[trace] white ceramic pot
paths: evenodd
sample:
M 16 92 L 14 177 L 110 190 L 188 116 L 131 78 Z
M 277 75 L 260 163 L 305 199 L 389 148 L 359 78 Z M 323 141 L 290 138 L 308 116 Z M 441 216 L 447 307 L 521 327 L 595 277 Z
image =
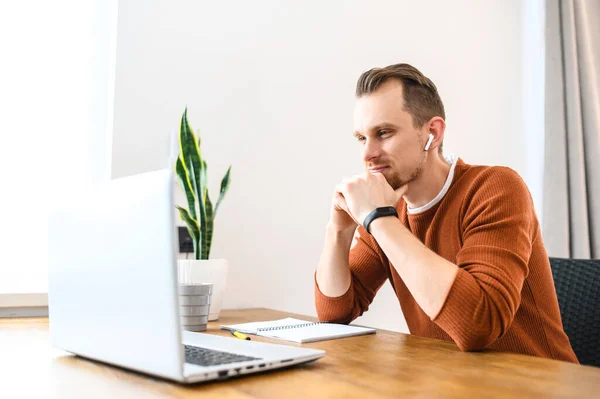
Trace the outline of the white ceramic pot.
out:
M 208 321 L 218 320 L 225 292 L 228 268 L 228 261 L 224 259 L 192 260 L 180 259 L 178 262 L 178 270 L 179 284 L 190 284 L 213 283 L 213 289 L 210 304 L 210 312 Z

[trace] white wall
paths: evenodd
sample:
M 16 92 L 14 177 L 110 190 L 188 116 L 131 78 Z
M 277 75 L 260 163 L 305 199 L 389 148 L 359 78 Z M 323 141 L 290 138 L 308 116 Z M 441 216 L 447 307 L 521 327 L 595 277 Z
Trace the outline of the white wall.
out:
M 545 0 L 526 0 L 523 5 L 523 32 L 522 36 L 523 70 L 523 105 L 524 121 L 523 134 L 525 141 L 525 164 L 523 172 L 523 176 L 531 192 L 541 226 L 542 226 L 543 206 L 544 161 L 545 129 Z
M 110 164 L 107 156 L 110 151 L 108 131 L 112 131 L 113 94 L 117 15 L 117 0 L 64 0 L 52 1 L 39 0 L 23 2 L 0 2 L 0 47 L 2 54 L 0 65 L 0 179 L 2 183 L 0 202 L 0 294 L 47 293 L 48 238 L 47 213 L 56 202 L 64 201 L 63 195 L 83 182 L 97 182 L 110 177 Z M 39 303 L 39 294 L 29 303 Z
M 320 254 L 332 189 L 342 178 L 361 171 L 359 148 L 352 136 L 353 91 L 357 77 L 368 68 L 407 61 L 420 69 L 436 83 L 446 106 L 448 127 L 444 148 L 461 156 L 466 162 L 508 165 L 527 176 L 523 105 L 522 4 L 520 0 L 485 2 L 476 0 L 450 1 L 298 1 L 222 2 L 122 0 L 119 11 L 112 175 L 118 177 L 165 167 L 168 159 L 169 134 L 177 127 L 182 111 L 187 104 L 193 128 L 201 130 L 214 198 L 221 178 L 228 165 L 233 163 L 231 188 L 216 220 L 213 256 L 229 258 L 232 267 L 225 307 L 261 306 L 314 315 L 313 274 Z M 361 322 L 379 327 L 407 331 L 404 320 L 390 286 L 386 284 Z

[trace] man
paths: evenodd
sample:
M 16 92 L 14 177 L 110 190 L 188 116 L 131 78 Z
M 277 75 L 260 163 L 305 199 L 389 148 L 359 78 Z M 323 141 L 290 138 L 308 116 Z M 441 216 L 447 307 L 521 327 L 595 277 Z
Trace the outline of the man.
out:
M 356 92 L 355 135 L 361 146 L 367 172 L 343 182 L 335 188 L 323 252 L 315 276 L 316 309 L 320 320 L 347 324 L 365 312 L 383 283 L 389 280 L 398 298 L 409 329 L 412 334 L 455 342 L 464 351 L 487 349 L 526 354 L 578 363 L 563 328 L 549 262 L 529 191 L 519 175 L 510 168 L 468 165 L 459 159 L 447 161 L 441 152 L 446 124 L 444 108 L 434 83 L 415 68 L 405 63 L 367 71 L 358 80 Z

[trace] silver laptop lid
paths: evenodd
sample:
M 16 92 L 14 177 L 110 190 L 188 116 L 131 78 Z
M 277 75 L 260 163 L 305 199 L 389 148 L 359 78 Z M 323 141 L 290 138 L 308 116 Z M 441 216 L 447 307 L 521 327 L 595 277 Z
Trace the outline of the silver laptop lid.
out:
M 173 174 L 168 169 L 114 180 L 89 189 L 72 197 L 49 217 L 49 241 L 48 245 L 49 273 L 49 306 L 51 339 L 54 346 L 90 358 L 159 376 L 180 380 L 183 374 L 183 359 L 178 318 L 175 233 L 173 194 Z

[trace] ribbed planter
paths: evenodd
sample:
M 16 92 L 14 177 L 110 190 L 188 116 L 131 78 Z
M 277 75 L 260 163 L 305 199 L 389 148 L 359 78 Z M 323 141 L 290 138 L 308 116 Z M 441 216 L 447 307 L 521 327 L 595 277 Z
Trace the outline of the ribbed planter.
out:
M 211 299 L 211 295 L 213 291 L 213 286 L 210 282 L 203 284 L 179 284 L 180 322 L 183 330 L 198 332 L 206 330 L 209 317 Z
M 209 321 L 218 320 L 225 292 L 228 268 L 228 261 L 224 259 L 194 260 L 179 259 L 178 264 L 179 285 L 183 285 L 209 283 L 213 285 L 210 307 Z

